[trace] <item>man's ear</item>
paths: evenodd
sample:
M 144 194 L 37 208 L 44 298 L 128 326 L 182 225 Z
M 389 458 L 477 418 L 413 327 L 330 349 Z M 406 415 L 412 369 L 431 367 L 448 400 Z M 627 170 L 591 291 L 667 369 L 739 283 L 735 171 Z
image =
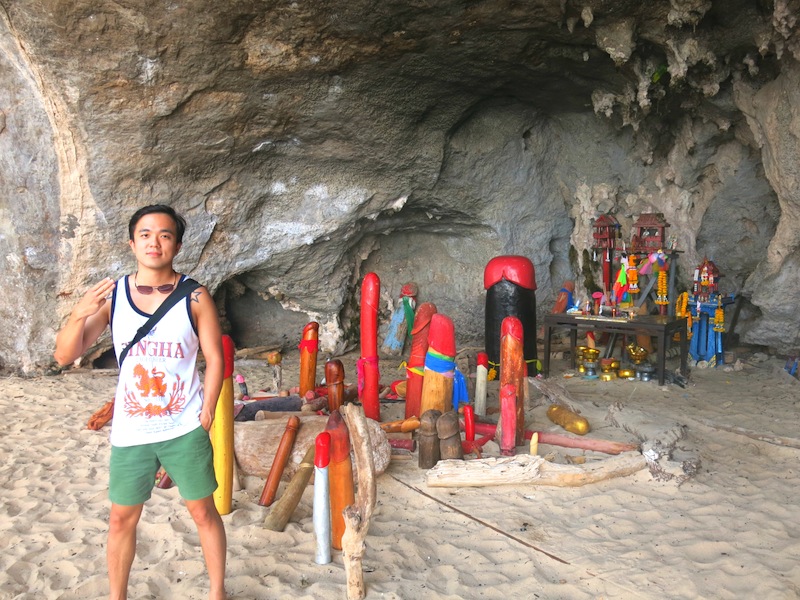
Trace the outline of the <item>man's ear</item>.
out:
M 128 241 L 130 249 L 133 251 L 135 248 L 135 244 L 133 240 L 130 240 Z
M 178 243 L 176 246 L 176 254 L 179 253 L 182 247 L 182 243 Z

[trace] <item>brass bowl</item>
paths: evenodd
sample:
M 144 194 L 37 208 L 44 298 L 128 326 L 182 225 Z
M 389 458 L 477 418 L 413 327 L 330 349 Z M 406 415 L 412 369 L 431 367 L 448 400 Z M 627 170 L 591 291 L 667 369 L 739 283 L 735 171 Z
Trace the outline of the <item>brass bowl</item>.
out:
M 631 379 L 635 378 L 635 372 L 633 369 L 629 369 L 625 368 L 627 369 L 619 369 L 618 372 L 618 377 L 624 379 Z
M 600 374 L 600 380 L 603 381 L 611 381 L 617 378 L 617 373 L 616 373 L 612 371 L 610 372 L 604 372 Z
M 626 348 L 629 357 L 634 364 L 640 364 L 646 360 L 649 352 L 645 349 L 635 344 L 629 344 Z
M 575 356 L 577 361 L 579 362 L 584 358 L 584 354 L 585 350 L 589 347 L 581 345 L 575 347 Z
M 615 359 L 609 358 L 602 358 L 599 362 L 601 373 L 608 373 L 614 370 L 613 364 L 616 362 L 619 363 Z M 617 366 L 618 368 L 618 363 Z
M 595 362 L 599 358 L 600 352 L 597 348 L 588 348 L 588 347 L 584 349 L 582 356 L 584 360 L 591 362 Z

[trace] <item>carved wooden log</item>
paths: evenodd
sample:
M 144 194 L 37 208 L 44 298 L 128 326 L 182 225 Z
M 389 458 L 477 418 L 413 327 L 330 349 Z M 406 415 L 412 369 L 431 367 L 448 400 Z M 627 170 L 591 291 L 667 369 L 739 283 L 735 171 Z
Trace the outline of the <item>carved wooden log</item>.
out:
M 439 439 L 440 455 L 440 460 L 459 459 L 463 459 L 464 455 L 460 434 L 460 430 L 458 414 L 454 411 L 448 411 L 440 416 L 436 423 L 437 434 Z
M 328 410 L 332 412 L 339 409 L 342 405 L 344 401 L 344 367 L 342 361 L 337 359 L 333 359 L 326 362 L 325 369 L 325 374 L 328 397 Z
M 517 409 L 516 389 L 513 383 L 507 383 L 500 388 L 500 419 L 498 423 L 495 436 L 501 452 L 504 456 L 510 456 L 516 454 L 516 437 Z
M 379 305 L 380 281 L 376 273 L 368 273 L 362 281 L 361 298 L 361 315 L 360 320 L 361 332 L 361 356 L 358 362 L 359 398 L 367 417 L 380 422 L 379 379 L 380 379 L 379 370 L 377 344 L 377 318 Z
M 589 450 L 609 454 L 619 454 L 637 449 L 639 445 L 599 439 L 576 438 L 569 436 L 547 432 L 538 431 L 539 444 L 559 445 L 558 446 Z M 482 435 L 494 435 L 496 431 L 496 425 L 484 423 L 475 423 L 476 433 Z M 529 440 L 534 432 L 526 429 L 524 438 Z
M 406 419 L 412 416 L 421 416 L 420 406 L 424 376 L 424 367 L 425 359 L 428 349 L 428 341 L 431 318 L 438 311 L 433 303 L 422 303 L 417 310 L 412 335 L 412 341 L 407 370 L 407 376 L 405 414 Z
M 267 361 L 270 366 L 272 377 L 272 384 L 271 389 L 277 394 L 282 390 L 282 367 L 281 363 L 282 359 L 282 354 L 278 351 L 272 351 L 267 354 Z
M 283 531 L 295 510 L 314 471 L 314 462 L 315 446 L 311 445 L 308 449 L 298 469 L 292 477 L 282 496 L 272 507 L 264 522 L 264 528 L 273 531 Z
M 296 396 L 279 396 L 267 397 L 257 396 L 243 406 L 235 418 L 237 422 L 253 420 L 257 418 L 257 414 L 262 411 L 275 412 L 300 411 L 304 404 L 303 398 Z
M 300 424 L 300 419 L 296 416 L 291 416 L 287 422 L 286 427 L 275 454 L 274 460 L 261 495 L 258 504 L 262 506 L 269 506 L 274 501 L 279 484 L 284 470 L 288 462 L 290 453 L 295 441 Z
M 511 457 L 488 458 L 465 461 L 441 461 L 426 474 L 426 484 L 431 487 L 477 487 L 493 485 L 523 484 L 528 485 L 543 485 L 561 487 L 577 487 L 611 478 L 626 476 L 644 469 L 648 463 L 640 452 L 628 452 L 596 462 L 582 465 L 566 465 L 547 462 L 540 456 L 522 454 Z
M 300 363 L 299 394 L 302 398 L 309 391 L 313 391 L 316 386 L 316 372 L 318 348 L 318 337 L 319 323 L 315 322 L 310 322 L 303 328 L 302 339 L 299 345 L 300 353 Z
M 516 402 L 515 437 L 515 445 L 520 445 L 524 442 L 526 386 L 527 370 L 523 353 L 523 328 L 522 323 L 517 317 L 506 317 L 503 321 L 501 327 L 500 356 L 500 383 L 501 389 L 508 384 L 514 385 Z
M 344 405 L 341 410 L 332 412 L 328 419 L 326 430 L 331 434 L 331 451 L 329 467 L 329 480 L 331 513 L 332 537 L 331 541 L 332 547 L 338 550 L 342 550 L 342 537 L 345 527 L 343 512 L 345 508 L 354 502 L 354 486 L 352 465 L 350 455 L 350 441 L 348 427 L 339 412 L 351 405 Z
M 437 410 L 444 413 L 453 409 L 453 389 L 455 370 L 455 356 L 456 352 L 454 326 L 452 320 L 447 316 L 437 313 L 432 316 L 429 335 L 429 345 L 425 360 L 424 374 L 420 410 L 424 413 L 429 410 Z
M 418 464 L 420 469 L 428 469 L 434 466 L 440 460 L 440 449 L 438 435 L 436 429 L 436 423 L 442 413 L 440 411 L 432 409 L 423 413 L 420 419 L 420 426 L 418 436 L 419 453 L 418 454 Z
M 477 356 L 474 407 L 475 405 L 475 414 L 482 416 L 486 415 L 487 386 L 488 378 L 488 355 L 484 352 L 479 352 Z
M 327 564 L 331 562 L 331 520 L 329 487 L 328 468 L 330 457 L 330 435 L 327 431 L 321 433 L 317 436 L 315 444 L 313 514 L 313 521 L 316 543 L 315 563 L 320 564 Z
M 363 600 L 367 594 L 363 578 L 362 561 L 366 547 L 365 540 L 369 527 L 372 514 L 376 503 L 377 493 L 375 477 L 375 470 L 370 449 L 369 432 L 364 414 L 361 408 L 351 404 L 343 407 L 352 439 L 358 477 L 358 492 L 354 502 L 347 506 L 344 512 L 345 530 L 342 541 L 343 559 L 347 582 L 347 600 Z
M 215 416 L 209 431 L 209 436 L 213 449 L 213 462 L 215 475 L 218 486 L 213 495 L 214 503 L 220 515 L 230 514 L 232 507 L 234 448 L 233 379 L 235 348 L 232 338 L 223 334 L 222 338 L 224 365 L 223 380 L 215 410 Z
M 413 415 L 412 417 L 405 419 L 381 423 L 380 428 L 386 433 L 405 433 L 414 431 L 419 428 L 420 424 L 419 418 Z

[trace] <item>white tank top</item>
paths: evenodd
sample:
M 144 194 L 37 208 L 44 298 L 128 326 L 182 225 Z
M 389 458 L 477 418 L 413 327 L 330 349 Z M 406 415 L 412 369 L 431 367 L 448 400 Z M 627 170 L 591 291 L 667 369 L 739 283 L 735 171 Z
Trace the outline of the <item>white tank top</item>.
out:
M 184 435 L 200 426 L 199 417 L 203 400 L 202 389 L 196 367 L 199 340 L 191 314 L 190 296 L 174 305 L 143 339 L 130 349 L 121 367 L 117 389 L 110 437 L 111 445 L 122 447 L 165 441 Z M 127 276 L 118 281 L 113 293 L 110 322 L 113 345 L 117 357 L 151 315 L 133 305 Z

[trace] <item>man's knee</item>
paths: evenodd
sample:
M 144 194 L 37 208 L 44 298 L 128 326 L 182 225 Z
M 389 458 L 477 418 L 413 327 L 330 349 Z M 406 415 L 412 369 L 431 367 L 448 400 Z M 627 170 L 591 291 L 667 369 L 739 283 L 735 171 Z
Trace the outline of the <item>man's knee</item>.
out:
M 209 527 L 214 525 L 221 520 L 211 496 L 208 497 L 200 500 L 186 501 L 187 507 L 194 521 L 199 528 Z
M 142 510 L 142 505 L 132 506 L 124 506 L 112 504 L 109 520 L 109 529 L 111 533 L 117 533 L 128 532 L 135 529 L 138 523 Z

